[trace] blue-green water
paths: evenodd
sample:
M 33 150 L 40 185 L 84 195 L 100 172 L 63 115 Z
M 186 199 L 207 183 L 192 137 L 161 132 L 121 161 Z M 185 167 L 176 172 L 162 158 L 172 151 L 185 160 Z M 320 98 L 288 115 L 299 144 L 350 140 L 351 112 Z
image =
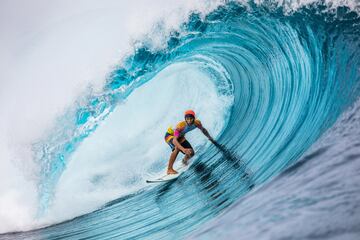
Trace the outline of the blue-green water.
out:
M 217 140 L 222 146 L 211 146 L 200 152 L 189 170 L 176 181 L 141 190 L 132 194 L 115 199 L 96 211 L 59 224 L 28 232 L 0 236 L 5 238 L 48 239 L 161 239 L 182 238 L 198 228 L 204 223 L 216 217 L 220 213 L 269 181 L 299 159 L 359 96 L 360 70 L 360 20 L 357 14 L 344 7 L 338 8 L 333 12 L 327 11 L 321 4 L 298 10 L 290 15 L 285 15 L 281 8 L 250 6 L 228 3 L 202 18 L 197 12 L 191 15 L 189 21 L 183 24 L 180 31 L 173 32 L 167 41 L 168 46 L 162 50 L 154 50 L 144 41 L 132 56 L 125 59 L 122 67 L 117 67 L 109 76 L 101 94 L 90 96 L 76 108 L 65 113 L 57 130 L 45 141 L 34 144 L 34 151 L 38 153 L 37 159 L 42 165 L 39 187 L 39 216 L 45 214 L 54 197 L 54 190 L 71 156 L 85 139 L 96 131 L 97 127 L 131 94 L 167 67 L 179 63 L 190 63 L 195 65 L 215 82 L 219 92 L 234 99 L 226 125 Z

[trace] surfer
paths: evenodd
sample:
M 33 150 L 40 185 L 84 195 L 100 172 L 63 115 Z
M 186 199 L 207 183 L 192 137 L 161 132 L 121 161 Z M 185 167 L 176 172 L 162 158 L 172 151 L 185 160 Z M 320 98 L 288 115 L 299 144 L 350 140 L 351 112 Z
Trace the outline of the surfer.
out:
M 204 135 L 213 143 L 215 143 L 215 141 L 210 135 L 206 129 L 204 128 L 199 120 L 195 118 L 195 112 L 192 110 L 187 110 L 185 113 L 185 121 L 182 121 L 177 124 L 175 129 L 169 127 L 165 135 L 165 141 L 170 147 L 172 151 L 168 164 L 167 174 L 177 174 L 177 171 L 173 170 L 173 165 L 177 157 L 179 152 L 182 152 L 185 156 L 182 161 L 183 164 L 187 165 L 190 158 L 194 156 L 195 152 L 191 145 L 185 138 L 185 134 L 197 128 L 201 130 Z

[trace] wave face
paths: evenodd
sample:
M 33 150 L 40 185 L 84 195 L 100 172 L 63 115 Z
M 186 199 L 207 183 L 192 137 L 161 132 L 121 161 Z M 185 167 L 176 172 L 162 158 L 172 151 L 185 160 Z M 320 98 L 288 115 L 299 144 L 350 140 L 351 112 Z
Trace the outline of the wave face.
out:
M 115 119 L 132 118 L 131 112 L 143 107 L 136 102 L 128 108 L 125 101 L 131 102 L 131 97 L 152 99 L 154 94 L 165 90 L 168 82 L 159 80 L 169 75 L 174 76 L 184 74 L 190 79 L 174 83 L 176 89 L 187 94 L 169 91 L 168 101 L 156 101 L 157 106 L 167 112 L 176 111 L 179 104 L 184 104 L 180 100 L 174 105 L 167 102 L 181 94 L 180 99 L 189 98 L 192 103 L 188 106 L 199 110 L 199 117 L 207 120 L 210 132 L 216 136 L 220 146 L 209 145 L 204 139 L 194 137 L 197 155 L 190 169 L 176 181 L 148 188 L 143 183 L 147 175 L 122 173 L 126 177 L 118 182 L 124 189 L 121 197 L 107 203 L 97 210 L 62 223 L 37 230 L 3 236 L 10 238 L 43 239 L 63 238 L 136 239 L 163 239 L 180 238 L 188 234 L 261 185 L 277 175 L 301 157 L 309 148 L 359 96 L 360 64 L 359 16 L 345 7 L 339 7 L 332 11 L 326 11 L 326 7 L 319 4 L 300 9 L 289 15 L 284 14 L 283 9 L 252 5 L 229 3 L 202 17 L 194 12 L 181 29 L 170 34 L 165 49 L 157 50 L 152 48 L 151 44 L 143 41 L 134 54 L 130 56 L 110 74 L 102 92 L 97 94 L 91 94 L 75 108 L 65 113 L 58 128 L 53 131 L 46 140 L 34 144 L 33 148 L 42 167 L 39 183 L 39 216 L 46 215 L 56 201 L 57 187 L 62 184 L 72 161 L 84 152 L 98 144 L 99 132 L 115 132 L 118 125 L 108 123 Z M 138 164 L 145 164 L 141 170 L 154 174 L 161 172 L 166 164 L 158 159 L 145 163 L 139 160 Z M 103 188 L 111 171 L 107 168 L 102 174 L 92 173 L 91 188 Z M 178 114 L 166 119 L 167 113 L 156 112 L 165 122 L 177 120 Z M 140 149 L 138 144 L 132 144 L 125 150 L 130 152 Z M 155 153 L 162 157 L 170 152 L 165 147 Z M 139 117 L 144 118 L 152 115 L 152 110 Z M 149 86 L 156 81 L 160 82 L 157 88 Z M 128 122 L 125 128 L 133 128 L 132 122 Z M 103 129 L 106 124 L 111 125 L 107 131 Z M 150 125 L 157 125 L 157 118 Z M 86 142 L 92 142 L 86 150 Z M 218 118 L 213 118 L 209 116 L 218 114 Z M 146 88 L 150 88 L 148 93 L 144 92 Z M 122 107 L 128 110 L 121 112 Z

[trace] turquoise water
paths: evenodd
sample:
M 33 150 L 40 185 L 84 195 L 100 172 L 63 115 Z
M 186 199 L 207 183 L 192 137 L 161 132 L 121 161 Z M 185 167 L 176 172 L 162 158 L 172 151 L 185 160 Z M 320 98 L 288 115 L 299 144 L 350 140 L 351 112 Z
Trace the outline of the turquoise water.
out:
M 54 190 L 71 156 L 88 136 L 95 132 L 98 126 L 131 94 L 167 67 L 179 63 L 192 63 L 214 81 L 220 93 L 234 98 L 226 125 L 217 141 L 222 145 L 216 146 L 212 145 L 200 152 L 188 171 L 176 181 L 144 189 L 112 201 L 95 211 L 68 221 L 42 229 L 5 236 L 9 238 L 46 239 L 142 239 L 161 239 L 182 238 L 215 217 L 225 209 L 273 178 L 299 159 L 314 143 L 358 97 L 360 92 L 360 39 L 359 28 L 360 20 L 357 14 L 345 8 L 337 8 L 335 12 L 323 11 L 325 7 L 316 5 L 285 16 L 282 9 L 252 6 L 245 7 L 234 3 L 229 3 L 208 14 L 204 19 L 197 13 L 192 14 L 189 21 L 182 25 L 181 31 L 170 33 L 166 49 L 154 50 L 144 41 L 134 54 L 125 59 L 122 67 L 118 67 L 111 72 L 101 94 L 89 96 L 75 108 L 65 113 L 58 128 L 46 141 L 35 144 L 34 149 L 42 166 L 39 184 L 39 216 L 45 214 L 54 197 Z

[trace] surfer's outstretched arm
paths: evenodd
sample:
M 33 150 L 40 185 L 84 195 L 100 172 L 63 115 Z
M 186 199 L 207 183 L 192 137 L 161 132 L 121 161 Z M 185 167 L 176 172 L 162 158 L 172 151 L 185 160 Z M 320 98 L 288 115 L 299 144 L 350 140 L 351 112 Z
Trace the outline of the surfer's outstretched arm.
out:
M 200 129 L 205 136 L 213 143 L 216 143 L 216 141 L 212 138 L 207 130 L 203 127 L 201 128 Z

